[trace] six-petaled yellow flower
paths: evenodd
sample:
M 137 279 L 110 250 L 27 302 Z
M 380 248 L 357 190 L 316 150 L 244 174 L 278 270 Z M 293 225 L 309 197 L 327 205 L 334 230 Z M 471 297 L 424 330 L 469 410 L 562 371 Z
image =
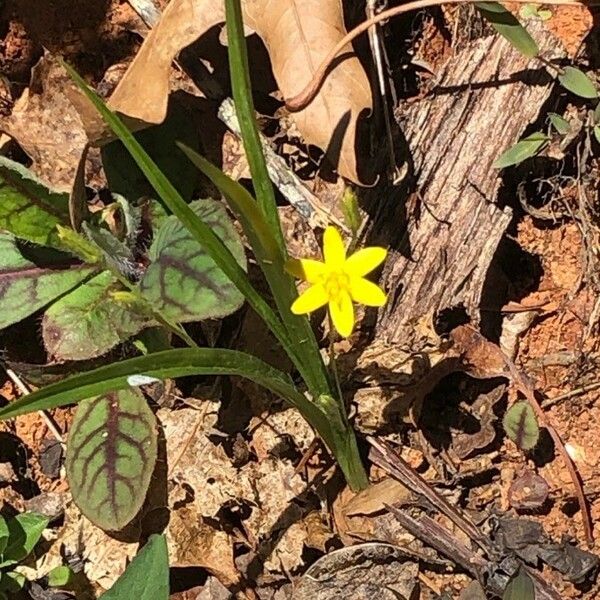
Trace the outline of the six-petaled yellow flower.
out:
M 355 321 L 353 302 L 378 307 L 385 304 L 387 297 L 382 289 L 363 277 L 383 263 L 388 252 L 382 247 L 368 247 L 360 250 L 348 257 L 340 234 L 335 227 L 329 226 L 324 233 L 323 244 L 323 252 L 324 262 L 310 259 L 292 259 L 287 262 L 286 268 L 290 274 L 306 281 L 312 285 L 298 297 L 292 305 L 291 309 L 294 314 L 307 314 L 327 304 L 334 327 L 342 336 L 347 337 L 352 333 Z

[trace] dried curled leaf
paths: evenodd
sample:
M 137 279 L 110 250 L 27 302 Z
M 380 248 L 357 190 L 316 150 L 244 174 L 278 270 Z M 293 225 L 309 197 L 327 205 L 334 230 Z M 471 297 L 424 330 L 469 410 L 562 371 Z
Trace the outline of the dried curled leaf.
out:
M 275 78 L 284 97 L 291 98 L 303 90 L 329 52 L 346 33 L 340 0 L 304 0 L 300 3 L 295 0 L 246 1 L 245 8 L 246 23 L 261 37 L 268 49 Z M 294 122 L 307 142 L 329 151 L 333 164 L 341 175 L 357 183 L 361 183 L 357 168 L 356 142 L 358 121 L 362 112 L 370 112 L 372 108 L 372 98 L 368 78 L 349 44 L 342 52 L 343 60 L 339 60 L 330 72 L 314 100 L 304 109 L 292 115 Z
M 172 62 L 180 50 L 189 45 L 214 26 L 225 21 L 224 2 L 207 0 L 172 0 L 167 6 L 160 21 L 152 30 L 110 99 L 109 107 L 130 118 L 129 125 L 135 128 L 161 123 L 166 117 L 169 92 L 169 76 Z M 301 4 L 291 0 L 246 0 L 243 4 L 245 22 L 262 38 L 268 50 L 276 80 L 284 97 L 292 97 L 306 85 L 328 53 L 345 34 L 342 6 L 338 0 L 306 0 Z M 372 111 L 372 98 L 368 77 L 349 45 L 342 53 L 343 57 L 331 71 L 315 99 L 306 109 L 291 116 L 306 142 L 327 151 L 330 161 L 340 174 L 355 182 L 360 183 L 357 167 L 356 142 L 357 126 L 360 114 Z M 90 115 L 86 127 L 92 139 L 100 140 L 106 137 L 106 128 L 99 125 L 97 117 Z

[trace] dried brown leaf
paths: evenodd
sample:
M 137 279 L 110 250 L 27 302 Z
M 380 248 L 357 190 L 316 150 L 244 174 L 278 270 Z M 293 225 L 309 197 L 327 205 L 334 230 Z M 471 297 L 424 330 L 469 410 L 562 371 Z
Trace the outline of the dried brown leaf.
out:
M 262 38 L 269 52 L 275 77 L 283 95 L 288 98 L 300 91 L 310 79 L 327 53 L 346 34 L 341 3 L 337 0 L 253 0 L 247 0 L 243 5 L 246 23 Z M 165 119 L 170 88 L 169 77 L 172 63 L 179 51 L 193 42 L 213 26 L 225 21 L 223 0 L 172 0 L 165 10 L 161 19 L 146 38 L 134 60 L 108 102 L 112 109 L 129 117 L 138 125 L 160 123 Z M 335 66 L 313 102 L 305 109 L 291 116 L 306 142 L 326 150 L 339 173 L 350 180 L 360 183 L 357 167 L 356 142 L 358 118 L 364 112 L 371 112 L 372 100 L 368 77 L 349 45 L 341 61 Z M 101 138 L 104 134 L 98 130 L 96 137 Z M 95 129 L 95 125 L 88 128 L 88 133 Z
M 87 138 L 80 115 L 72 104 L 66 91 L 72 87 L 72 83 L 62 66 L 46 53 L 32 70 L 31 83 L 16 103 L 11 115 L 0 123 L 0 128 L 14 138 L 32 160 L 31 170 L 52 188 L 58 191 L 70 192 L 75 178 L 80 159 L 87 143 Z
M 150 32 L 123 78 L 110 98 L 109 104 L 112 109 L 137 120 L 150 124 L 162 123 L 166 116 L 170 88 L 169 83 L 172 62 L 182 49 L 191 44 L 212 27 L 225 20 L 224 4 L 222 0 L 172 0 L 165 9 L 159 22 Z
M 345 34 L 342 5 L 338 0 L 247 0 L 245 4 L 246 22 L 262 39 L 267 47 L 277 83 L 284 97 L 289 98 L 299 93 L 310 80 L 328 53 Z M 293 114 L 293 120 L 306 141 L 323 149 L 333 149 L 332 156 L 339 150 L 339 158 L 335 165 L 339 173 L 352 181 L 360 183 L 357 167 L 356 143 L 358 119 L 363 111 L 370 112 L 372 108 L 372 98 L 368 78 L 349 44 L 343 51 L 344 58 L 333 68 L 313 102 L 303 110 Z
M 364 515 L 369 515 L 386 510 L 386 504 L 391 505 L 407 501 L 413 496 L 404 485 L 392 478 L 388 478 L 370 486 L 353 497 L 345 506 L 345 512 L 347 516 Z
M 167 530 L 167 537 L 170 563 L 170 567 L 202 567 L 218 578 L 221 583 L 227 587 L 236 586 L 240 581 L 240 575 L 234 564 L 233 549 L 232 542 L 228 534 L 212 526 L 199 516 L 194 507 L 186 506 L 171 511 L 169 526 Z

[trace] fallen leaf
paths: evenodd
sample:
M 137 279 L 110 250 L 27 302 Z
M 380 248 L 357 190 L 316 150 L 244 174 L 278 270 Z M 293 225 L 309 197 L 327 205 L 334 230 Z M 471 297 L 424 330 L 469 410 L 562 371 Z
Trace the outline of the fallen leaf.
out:
M 511 506 L 517 510 L 532 510 L 540 508 L 546 502 L 549 492 L 549 486 L 545 479 L 529 469 L 512 482 L 508 492 L 508 498 Z
M 291 98 L 301 91 L 310 80 L 328 53 L 346 33 L 343 17 L 343 6 L 338 0 L 247 0 L 245 4 L 246 23 L 263 39 L 269 53 L 275 78 L 284 97 Z M 314 100 L 303 110 L 293 114 L 292 118 L 303 137 L 309 143 L 330 151 L 335 166 L 341 175 L 357 183 L 361 182 L 357 169 L 356 141 L 358 120 L 362 113 L 372 111 L 372 98 L 368 78 L 352 48 L 349 44 L 342 52 L 344 59 L 338 62 L 329 74 Z
M 234 564 L 233 545 L 229 535 L 211 525 L 199 516 L 194 507 L 185 506 L 171 511 L 169 525 L 166 533 L 169 550 L 169 563 L 171 567 L 202 567 L 218 578 L 221 583 L 227 587 L 236 586 L 240 581 L 240 575 Z
M 496 345 L 489 341 L 469 325 L 460 325 L 449 334 L 456 348 L 461 354 L 466 365 L 468 374 L 479 379 L 483 379 L 501 376 L 506 376 L 508 372 L 502 353 Z
M 149 33 L 126 73 L 111 96 L 109 104 L 112 109 L 147 124 L 157 124 L 162 122 L 166 116 L 170 89 L 169 84 L 172 62 L 181 50 L 195 41 L 213 26 L 225 21 L 224 0 L 172 0 L 165 9 L 159 22 Z
M 411 492 L 402 484 L 393 478 L 388 478 L 370 486 L 356 495 L 346 504 L 344 509 L 347 516 L 364 515 L 368 515 L 387 510 L 385 505 L 395 505 L 395 504 L 408 501 L 412 496 Z
M 30 85 L 17 101 L 11 115 L 0 122 L 0 128 L 15 139 L 33 161 L 30 169 L 50 187 L 59 192 L 71 192 L 80 159 L 88 140 L 83 125 L 82 119 L 65 92 L 72 84 L 65 71 L 54 58 L 46 53 L 33 69 Z
M 306 526 L 302 523 L 303 503 L 295 500 L 305 492 L 306 486 L 291 460 L 282 456 L 267 454 L 259 461 L 251 461 L 236 469 L 222 444 L 214 441 L 219 403 L 206 401 L 206 410 L 185 409 L 174 411 L 160 409 L 157 415 L 163 427 L 166 441 L 169 478 L 178 490 L 170 493 L 170 504 L 178 506 L 185 501 L 187 510 L 192 511 L 188 522 L 192 528 L 198 529 L 200 520 L 208 522 L 217 517 L 220 510 L 225 507 L 238 512 L 249 540 L 254 540 L 258 546 L 262 564 L 268 571 L 279 572 L 295 569 L 302 565 L 302 551 L 308 535 Z M 229 567 L 226 572 L 230 581 L 233 573 Z M 223 582 L 211 561 L 214 574 Z M 189 553 L 184 555 L 186 561 L 192 560 Z M 238 510 L 241 506 L 250 510 Z
M 461 432 L 453 436 L 452 447 L 460 459 L 466 459 L 476 451 L 484 448 L 493 442 L 496 436 L 496 430 L 494 426 L 497 417 L 493 409 L 496 404 L 502 399 L 506 390 L 506 386 L 501 385 L 489 392 L 480 394 L 471 407 L 471 411 L 480 422 L 480 429 L 474 433 Z

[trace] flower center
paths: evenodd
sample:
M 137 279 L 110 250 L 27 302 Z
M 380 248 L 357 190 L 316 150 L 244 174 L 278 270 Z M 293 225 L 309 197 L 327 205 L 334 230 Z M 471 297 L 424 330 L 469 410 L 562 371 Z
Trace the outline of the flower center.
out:
M 324 285 L 327 294 L 331 300 L 338 301 L 341 294 L 348 291 L 350 286 L 350 279 L 346 273 L 337 271 L 333 271 L 327 275 Z

